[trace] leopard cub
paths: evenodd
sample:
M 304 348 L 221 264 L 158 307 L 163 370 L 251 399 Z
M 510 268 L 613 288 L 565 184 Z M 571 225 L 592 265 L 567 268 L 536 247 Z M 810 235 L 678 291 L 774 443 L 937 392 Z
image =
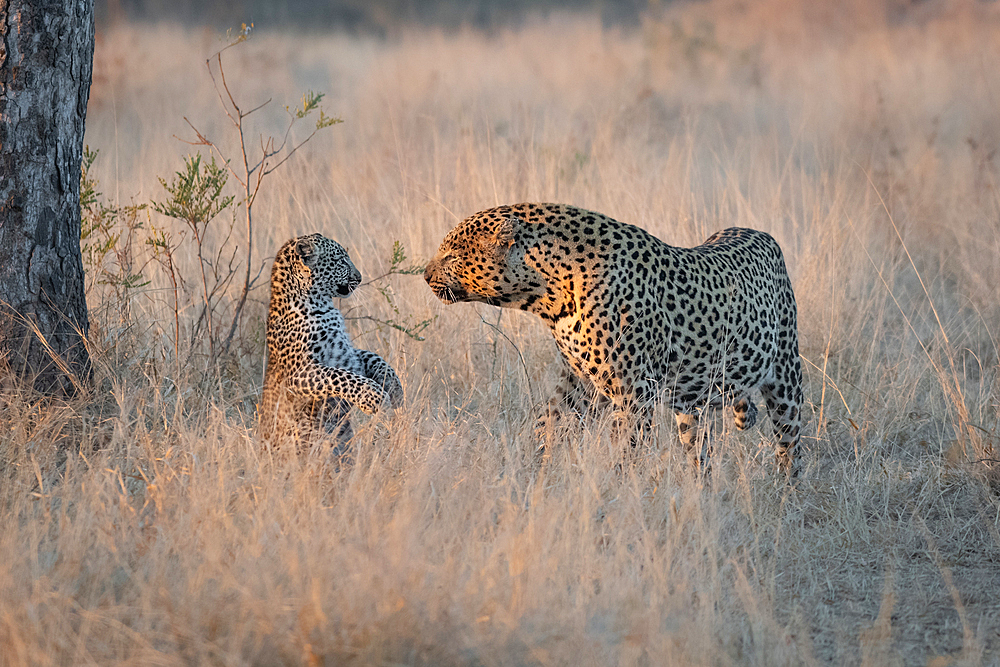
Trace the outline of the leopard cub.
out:
M 283 245 L 276 255 L 271 275 L 271 296 L 267 324 L 267 359 L 262 396 L 258 408 L 260 439 L 275 449 L 292 442 L 300 450 L 312 439 L 334 433 L 341 452 L 353 433 L 348 415 L 352 405 L 368 413 L 402 404 L 403 392 L 399 378 L 391 366 L 376 353 L 355 348 L 346 330 L 344 319 L 333 303 L 333 298 L 349 296 L 361 282 L 361 275 L 341 245 L 317 233 L 291 239 Z

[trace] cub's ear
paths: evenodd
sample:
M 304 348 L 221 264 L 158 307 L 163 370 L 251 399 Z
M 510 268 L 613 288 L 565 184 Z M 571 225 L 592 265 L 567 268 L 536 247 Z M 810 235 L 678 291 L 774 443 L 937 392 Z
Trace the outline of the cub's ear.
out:
M 307 236 L 308 237 L 301 237 L 296 240 L 295 249 L 296 253 L 301 261 L 308 266 L 315 253 L 312 238 Z
M 497 246 L 507 248 L 511 247 L 514 243 L 517 232 L 521 229 L 521 220 L 512 214 L 501 222 L 494 234 L 494 241 Z

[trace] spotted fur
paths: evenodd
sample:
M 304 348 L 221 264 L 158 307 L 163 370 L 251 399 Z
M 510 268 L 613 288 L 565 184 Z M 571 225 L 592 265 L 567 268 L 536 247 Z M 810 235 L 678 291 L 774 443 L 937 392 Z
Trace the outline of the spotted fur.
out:
M 355 348 L 345 328 L 344 320 L 331 299 L 349 296 L 361 282 L 361 275 L 341 245 L 319 234 L 289 239 L 277 253 L 271 273 L 271 297 L 267 323 L 267 360 L 262 397 L 258 407 L 260 438 L 275 447 L 289 441 L 301 447 L 317 436 L 335 433 L 340 449 L 354 435 L 348 416 L 352 404 L 368 414 L 401 402 L 403 393 L 399 378 L 389 364 L 375 353 Z
M 652 403 L 664 400 L 675 412 L 681 443 L 704 465 L 706 452 L 697 450 L 699 414 L 708 408 L 731 406 L 738 429 L 753 426 L 758 413 L 750 392 L 760 389 L 776 432 L 778 464 L 786 471 L 796 472 L 795 460 L 800 438 L 802 390 L 794 295 L 779 246 L 768 233 L 735 227 L 716 233 L 697 248 L 673 248 L 639 228 L 596 213 L 565 205 L 527 203 L 485 210 L 466 219 L 446 236 L 425 272 L 425 279 L 437 296 L 447 303 L 471 301 L 530 311 L 547 323 L 570 370 L 559 398 L 577 407 L 592 393 L 648 421 Z

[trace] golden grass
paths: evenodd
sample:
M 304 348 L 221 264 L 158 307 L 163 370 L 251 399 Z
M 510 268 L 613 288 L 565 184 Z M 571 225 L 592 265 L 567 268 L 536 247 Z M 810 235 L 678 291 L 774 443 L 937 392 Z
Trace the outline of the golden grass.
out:
M 932 2 L 904 16 L 864 1 L 822 10 L 799 0 L 757 3 L 706 2 L 666 10 L 634 34 L 602 29 L 594 19 L 560 16 L 497 34 L 409 32 L 392 41 L 263 33 L 228 54 L 227 77 L 246 105 L 274 97 L 257 128 L 278 132 L 284 112 L 307 89 L 327 91 L 326 111 L 345 117 L 264 184 L 255 243 L 265 257 L 295 233 L 320 231 L 346 244 L 365 276 L 381 274 L 395 238 L 424 259 L 459 218 L 495 204 L 527 200 L 570 202 L 643 226 L 671 244 L 694 244 L 726 225 L 756 226 L 782 243 L 795 286 L 807 387 L 806 476 L 794 492 L 774 472 L 767 423 L 741 435 L 719 422 L 714 477 L 705 485 L 685 465 L 668 414 L 634 465 L 615 471 L 622 451 L 604 420 L 552 435 L 538 455 L 532 420 L 552 384 L 557 353 L 546 330 L 528 315 L 473 305 L 442 306 L 416 275 L 392 279 L 403 314 L 438 316 L 425 343 L 355 321 L 358 341 L 394 363 L 407 389 L 406 406 L 392 415 L 357 419 L 356 464 L 334 471 L 318 455 L 288 460 L 263 454 L 252 437 L 253 409 L 262 377 L 265 288 L 255 292 L 241 355 L 220 365 L 201 354 L 179 371 L 171 355 L 170 301 L 161 276 L 133 297 L 128 317 L 91 293 L 98 393 L 88 402 L 56 408 L 8 393 L 0 411 L 3 527 L 0 537 L 0 653 L 3 664 L 557 664 L 996 664 L 1000 659 L 1000 479 L 997 474 L 1000 199 L 997 195 L 1000 18 L 987 2 L 945 11 Z M 124 202 L 162 197 L 156 179 L 180 168 L 188 119 L 216 138 L 228 132 L 202 61 L 222 45 L 212 34 L 169 27 L 122 27 L 99 36 L 86 142 L 102 151 L 96 170 L 104 192 Z M 385 315 L 383 297 L 369 287 L 341 305 Z

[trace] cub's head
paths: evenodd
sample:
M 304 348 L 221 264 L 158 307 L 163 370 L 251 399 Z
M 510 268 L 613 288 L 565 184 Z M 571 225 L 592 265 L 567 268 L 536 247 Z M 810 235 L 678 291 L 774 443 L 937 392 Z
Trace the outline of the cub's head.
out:
M 474 214 L 455 227 L 443 240 L 436 255 L 428 264 L 424 273 L 425 280 L 438 298 L 445 302 L 476 301 L 496 305 L 512 305 L 523 299 L 532 290 L 541 286 L 524 264 L 524 246 L 522 241 L 524 222 L 509 205 Z
M 349 257 L 347 252 L 340 244 L 317 233 L 291 239 L 284 244 L 276 255 L 271 277 L 272 297 L 280 290 L 287 294 L 312 292 L 331 297 L 345 297 L 351 294 L 360 283 L 362 276 Z

